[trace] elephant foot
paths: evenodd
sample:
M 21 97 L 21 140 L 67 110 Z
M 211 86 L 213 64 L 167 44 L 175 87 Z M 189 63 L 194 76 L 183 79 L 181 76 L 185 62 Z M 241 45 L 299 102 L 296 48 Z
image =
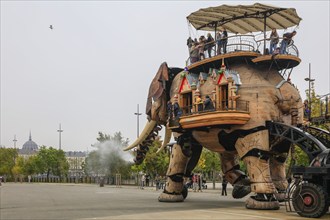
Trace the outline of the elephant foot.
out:
M 272 194 L 260 194 L 260 193 L 255 196 L 252 196 L 246 200 L 246 207 L 247 209 L 264 210 L 277 210 L 280 208 L 279 203 L 274 197 Z
M 163 194 L 162 192 L 158 198 L 158 201 L 161 202 L 183 202 L 184 200 L 184 198 L 182 194 L 178 195 L 174 194 L 168 194 L 163 192 Z
M 235 183 L 233 189 L 232 194 L 233 198 L 237 199 L 242 198 L 249 194 L 251 192 L 250 181 L 249 179 L 245 178 L 246 179 L 242 179 Z
M 274 194 L 276 198 L 279 202 L 284 202 L 286 199 L 286 195 L 285 191 L 277 191 L 279 192 Z

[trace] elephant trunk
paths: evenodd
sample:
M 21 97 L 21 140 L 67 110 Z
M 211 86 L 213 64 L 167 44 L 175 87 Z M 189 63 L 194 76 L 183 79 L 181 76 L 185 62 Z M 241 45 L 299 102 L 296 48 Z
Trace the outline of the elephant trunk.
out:
M 157 123 L 153 128 L 152 130 L 147 136 L 139 145 L 136 151 L 136 158 L 134 159 L 135 163 L 136 164 L 138 165 L 142 163 L 149 149 L 149 146 L 151 146 L 154 140 L 155 140 L 158 135 L 158 133 L 161 129 L 162 128 L 161 125 L 157 125 Z

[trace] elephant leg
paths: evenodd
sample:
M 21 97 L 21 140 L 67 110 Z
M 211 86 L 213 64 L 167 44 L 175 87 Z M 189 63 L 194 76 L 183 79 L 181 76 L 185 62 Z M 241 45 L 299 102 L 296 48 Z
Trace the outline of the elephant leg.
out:
M 188 161 L 191 155 L 190 142 L 189 144 L 190 136 L 184 134 L 180 136 L 179 135 L 177 143 L 173 145 L 170 158 L 170 163 L 167 172 L 167 179 L 166 184 L 164 190 L 161 194 L 158 199 L 161 202 L 181 202 L 185 199 L 182 194 L 183 186 L 183 176 L 185 172 Z
M 266 210 L 275 209 L 279 209 L 279 202 L 275 199 L 274 194 L 276 190 L 271 178 L 270 172 L 269 159 L 269 137 L 268 130 L 264 129 L 246 135 L 237 139 L 235 146 L 239 155 L 243 160 L 245 162 L 251 183 L 251 191 L 256 193 L 256 195 L 249 198 L 246 202 L 246 207 L 250 209 L 262 209 Z
M 250 182 L 246 175 L 240 170 L 240 166 L 238 163 L 237 152 L 230 151 L 227 151 L 220 153 L 220 155 L 222 171 L 224 174 L 224 178 L 230 183 L 234 186 L 234 188 L 232 192 L 232 196 L 235 198 L 242 198 L 251 192 L 250 183 Z
M 196 141 L 192 137 L 191 142 L 191 151 L 192 153 L 190 158 L 186 167 L 186 170 L 184 176 L 186 177 L 190 177 L 192 176 L 192 172 L 194 168 L 195 168 L 199 161 L 202 150 L 202 146 Z
M 285 164 L 291 145 L 292 144 L 288 141 L 284 141 L 280 143 L 273 146 L 271 150 L 276 154 L 274 156 L 270 157 L 270 172 L 272 180 L 278 192 L 275 194 L 277 199 L 281 202 L 285 200 L 285 192 L 288 186 L 288 181 L 287 181 Z

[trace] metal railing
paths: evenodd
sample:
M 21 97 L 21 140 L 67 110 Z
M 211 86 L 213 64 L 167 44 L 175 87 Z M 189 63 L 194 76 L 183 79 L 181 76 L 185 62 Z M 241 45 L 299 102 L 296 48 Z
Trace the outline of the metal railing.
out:
M 227 39 L 226 53 L 241 51 L 257 51 L 257 43 L 255 39 L 254 35 L 235 35 L 233 36 L 229 36 Z M 204 47 L 204 52 L 206 59 L 209 58 L 213 57 L 220 54 L 220 53 L 216 52 L 218 51 L 219 43 L 216 39 L 214 42 L 209 43 L 207 44 L 212 44 L 216 43 L 214 47 L 212 47 L 211 57 L 208 57 L 207 47 L 206 43 Z M 187 65 L 193 64 L 191 62 L 190 55 L 186 61 Z M 221 48 L 221 54 L 223 54 L 223 48 Z
M 264 50 L 264 43 L 266 43 L 266 50 L 267 48 L 269 52 L 270 44 L 270 39 L 268 38 L 267 37 L 265 41 L 263 37 L 262 39 L 256 40 L 257 44 L 257 49 L 258 51 L 262 51 L 264 55 L 268 55 Z M 299 53 L 298 48 L 294 45 L 294 41 L 292 39 L 291 42 L 287 45 L 286 49 L 285 54 L 287 54 L 299 57 Z M 283 39 L 284 38 L 279 38 L 279 44 L 278 42 L 277 47 L 278 51 L 281 46 L 281 43 Z
M 197 104 L 187 106 L 183 106 L 181 107 L 182 113 L 181 117 L 182 116 L 186 116 L 198 114 L 203 113 L 218 111 L 236 111 L 249 112 L 249 103 L 248 101 L 240 100 L 235 100 L 237 101 L 231 100 L 226 100 L 218 104 L 217 102 L 213 101 L 212 101 L 214 108 L 210 109 L 205 109 L 205 105 L 199 104 L 203 106 L 200 106 Z
M 229 36 L 227 39 L 226 53 L 236 52 L 241 51 L 249 51 L 256 52 L 262 54 L 267 55 L 264 50 L 264 43 L 266 43 L 266 47 L 269 51 L 270 43 L 270 39 L 268 38 L 267 37 L 265 41 L 264 38 L 256 40 L 256 37 L 253 35 L 232 35 L 234 36 Z M 204 45 L 204 55 L 205 59 L 206 59 L 219 55 L 219 53 L 217 53 L 218 49 L 218 44 L 216 39 L 215 42 L 212 42 Z M 299 53 L 298 48 L 294 45 L 294 41 L 292 39 L 289 45 L 288 43 L 285 54 L 287 54 L 299 57 Z M 215 44 L 216 45 L 212 47 L 211 51 L 211 57 L 208 56 L 207 45 L 210 44 Z M 190 55 L 186 61 L 187 66 L 192 64 L 191 59 Z M 280 42 L 278 44 L 278 48 L 280 48 L 280 43 L 282 42 L 282 38 L 280 38 Z M 223 50 L 221 47 L 221 54 L 223 54 Z

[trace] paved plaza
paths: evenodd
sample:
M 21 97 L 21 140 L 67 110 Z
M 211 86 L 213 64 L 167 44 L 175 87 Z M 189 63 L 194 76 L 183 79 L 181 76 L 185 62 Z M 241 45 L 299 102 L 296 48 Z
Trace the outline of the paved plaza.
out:
M 16 183 L 5 183 L 0 188 L 0 220 L 15 219 L 41 219 L 45 220 L 58 219 L 77 219 L 81 220 L 106 219 L 216 219 L 237 219 L 242 220 L 251 219 L 255 220 L 260 219 L 270 220 L 283 219 L 307 219 L 301 217 L 295 213 L 288 213 L 283 203 L 280 210 L 272 211 L 263 211 L 249 210 L 245 208 L 245 199 L 234 199 L 230 196 L 220 196 L 220 189 L 213 190 L 209 189 L 199 192 L 194 192 L 190 191 L 186 200 L 180 203 L 161 203 L 157 201 L 158 196 L 161 191 L 156 191 L 154 187 L 148 187 L 143 190 L 133 186 L 123 186 L 119 188 L 112 186 L 99 187 L 99 185 L 75 184 Z M 330 219 L 330 213 L 328 213 L 321 219 Z M 229 189 L 227 194 L 231 194 L 231 189 Z

